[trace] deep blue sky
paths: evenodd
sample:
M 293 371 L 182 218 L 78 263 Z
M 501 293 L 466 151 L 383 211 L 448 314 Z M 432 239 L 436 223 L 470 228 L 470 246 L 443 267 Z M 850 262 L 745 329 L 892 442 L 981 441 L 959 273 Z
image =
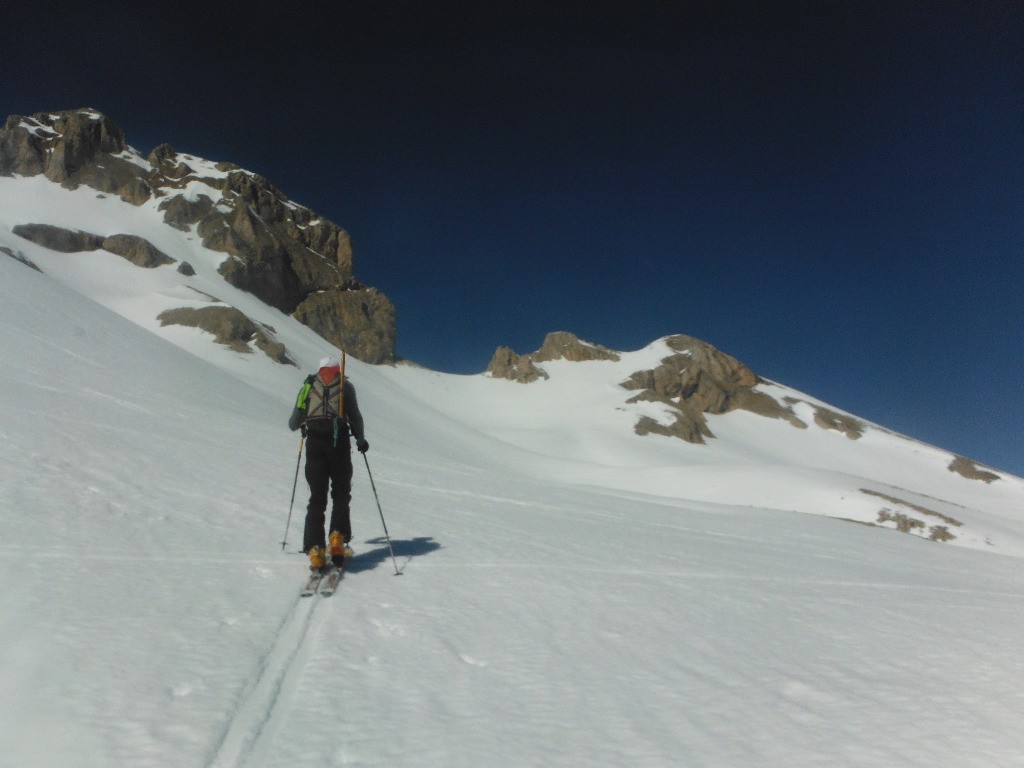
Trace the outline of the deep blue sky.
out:
M 760 373 L 904 433 L 1024 476 L 1021 301 L 1024 221 L 1024 4 L 1017 2 L 521 2 L 344 2 L 219 10 L 217 2 L 105 12 L 103 4 L 33 3 L 0 11 L 0 110 L 6 114 L 91 106 L 108 114 L 144 153 L 159 143 L 261 172 L 294 199 L 337 222 L 352 234 L 357 277 L 387 293 L 398 307 L 400 354 L 438 370 L 481 372 L 498 344 L 532 352 L 550 330 L 565 330 L 617 349 L 634 349 L 670 332 L 693 334 L 740 358 Z

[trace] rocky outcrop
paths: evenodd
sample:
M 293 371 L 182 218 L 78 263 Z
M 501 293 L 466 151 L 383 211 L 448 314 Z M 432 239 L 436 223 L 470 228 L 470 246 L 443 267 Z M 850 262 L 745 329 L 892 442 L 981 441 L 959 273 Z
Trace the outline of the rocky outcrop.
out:
M 214 210 L 214 201 L 209 195 L 200 194 L 195 200 L 183 195 L 177 195 L 162 200 L 158 208 L 164 215 L 164 222 L 172 227 L 181 231 L 190 231 L 193 226 L 200 222 Z
M 126 154 L 125 138 L 119 128 L 105 116 L 91 109 L 39 114 L 30 117 L 10 115 L 0 131 L 0 175 L 42 175 L 73 190 L 83 184 L 101 192 L 115 194 L 128 202 L 138 205 L 150 198 L 151 186 L 138 166 Z
M 137 236 L 124 234 L 118 234 L 105 238 L 102 242 L 102 248 L 126 259 L 137 266 L 145 268 L 153 268 L 174 263 L 173 259 L 143 238 Z
M 520 355 L 510 348 L 506 347 L 499 347 L 495 352 L 486 372 L 492 377 L 506 379 L 521 383 L 529 383 L 541 379 L 547 379 L 549 374 L 535 366 L 529 355 Z
M 0 132 L 0 175 L 43 175 L 71 189 L 84 185 L 136 205 L 155 199 L 167 225 L 183 231 L 196 231 L 206 247 L 226 254 L 219 271 L 230 284 L 252 293 L 271 306 L 305 321 L 334 344 L 347 339 L 346 351 L 367 362 L 392 362 L 395 358 L 395 308 L 383 294 L 358 282 L 353 274 L 351 242 L 345 230 L 292 201 L 261 176 L 224 162 L 215 163 L 177 152 L 170 144 L 161 144 L 144 157 L 127 145 L 121 130 L 105 116 L 91 109 L 9 117 Z M 134 258 L 151 259 L 132 247 Z M 342 314 L 332 317 L 326 315 L 332 306 Z M 48 242 L 60 244 L 60 239 L 51 233 Z M 126 244 L 119 243 L 114 246 L 124 251 Z
M 962 456 L 955 456 L 949 465 L 948 470 L 971 480 L 979 480 L 988 484 L 1001 479 L 999 475 L 993 472 L 982 469 L 972 461 Z
M 851 416 L 820 406 L 814 406 L 814 420 L 816 425 L 824 429 L 839 431 L 851 440 L 856 440 L 864 435 L 865 423 Z
M 125 141 L 120 129 L 104 116 L 92 110 L 85 109 L 30 117 L 15 115 L 8 116 L 0 137 L 0 174 L 31 176 L 42 173 L 55 182 L 65 182 L 81 170 L 95 162 L 97 157 L 105 154 L 114 155 L 125 151 Z
M 116 234 L 105 238 L 99 235 L 79 230 L 70 230 L 46 224 L 26 224 L 13 227 L 14 234 L 49 249 L 65 253 L 78 253 L 102 249 L 121 257 L 140 267 L 153 268 L 173 263 L 175 261 L 143 238 L 126 234 Z
M 86 251 L 94 251 L 102 247 L 103 237 L 98 235 L 78 230 L 72 230 L 45 224 L 20 224 L 11 228 L 14 234 L 36 244 L 49 249 L 63 253 L 74 253 Z
M 165 311 L 157 317 L 162 326 L 173 325 L 180 325 L 188 327 L 197 327 L 214 335 L 214 341 L 240 353 L 252 353 L 251 343 L 253 343 L 275 362 L 290 365 L 296 365 L 288 356 L 284 345 L 272 338 L 273 329 L 254 322 L 235 307 L 223 306 L 211 306 L 198 308 L 184 307 Z
M 666 344 L 675 353 L 662 359 L 656 368 L 636 372 L 620 385 L 626 389 L 640 391 L 627 402 L 658 402 L 669 406 L 672 420 L 669 424 L 644 416 L 638 422 L 634 430 L 640 435 L 657 434 L 675 437 L 694 443 L 703 443 L 705 438 L 714 436 L 707 424 L 705 414 L 720 414 L 741 408 L 772 418 L 782 418 L 801 428 L 807 427 L 793 412 L 770 396 L 753 388 L 762 381 L 753 371 L 738 360 L 693 337 L 677 335 L 666 339 Z
M 576 362 L 596 360 L 605 360 L 618 361 L 621 357 L 616 353 L 602 346 L 583 341 L 573 334 L 568 332 L 554 332 L 547 335 L 541 348 L 529 356 L 533 362 L 542 362 L 563 359 Z
M 393 362 L 396 336 L 396 315 L 394 305 L 377 289 L 360 287 L 346 290 L 328 290 L 315 293 L 306 298 L 294 311 L 294 316 L 333 344 L 362 361 L 376 364 Z
M 583 341 L 570 332 L 554 332 L 547 335 L 540 349 L 528 355 L 521 355 L 507 347 L 498 347 L 487 369 L 487 373 L 494 378 L 503 378 L 522 383 L 527 383 L 548 378 L 548 374 L 541 368 L 537 367 L 536 363 L 565 359 L 572 361 L 615 360 L 620 359 L 618 354 L 602 346 Z
M 706 414 L 721 414 L 738 409 L 747 410 L 767 417 L 784 419 L 800 429 L 808 426 L 798 418 L 791 407 L 756 389 L 763 382 L 751 369 L 736 359 L 693 337 L 678 334 L 663 340 L 670 352 L 656 367 L 635 372 L 619 386 L 638 393 L 628 399 L 627 403 L 656 402 L 668 406 L 669 420 L 659 420 L 643 415 L 634 427 L 639 435 L 657 434 L 679 438 L 692 443 L 701 443 L 714 436 L 707 424 Z M 569 332 L 555 332 L 547 335 L 541 348 L 532 354 L 522 355 L 507 347 L 498 347 L 487 369 L 489 376 L 525 383 L 549 378 L 549 374 L 539 364 L 552 360 L 589 361 L 620 361 L 621 355 L 602 346 L 581 340 Z M 821 415 L 829 427 L 849 432 L 856 429 L 856 425 L 842 418 L 840 414 L 829 412 Z

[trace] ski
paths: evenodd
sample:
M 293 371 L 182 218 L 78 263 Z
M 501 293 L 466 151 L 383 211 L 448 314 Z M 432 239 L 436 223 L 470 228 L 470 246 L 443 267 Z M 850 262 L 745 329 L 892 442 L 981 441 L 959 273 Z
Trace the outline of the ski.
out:
M 318 594 L 326 597 L 334 594 L 343 574 L 344 566 L 340 567 L 334 567 L 320 580 L 317 590 Z
M 330 596 L 335 592 L 343 574 L 344 567 L 332 567 L 322 572 L 314 572 L 310 574 L 300 593 L 300 597 L 309 597 L 318 594 L 325 596 Z
M 317 590 L 321 581 L 325 576 L 325 574 L 318 572 L 311 572 L 307 580 L 300 593 L 300 597 L 308 597 L 317 593 Z

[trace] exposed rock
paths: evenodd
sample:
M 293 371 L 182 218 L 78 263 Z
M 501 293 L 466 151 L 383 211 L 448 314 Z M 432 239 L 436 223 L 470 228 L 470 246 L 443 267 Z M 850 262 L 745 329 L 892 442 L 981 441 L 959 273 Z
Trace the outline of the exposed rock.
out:
M 753 389 L 739 389 L 733 396 L 731 403 L 734 409 L 745 410 L 764 417 L 784 419 L 793 426 L 802 429 L 807 429 L 808 425 L 797 416 L 791 408 L 782 405 L 775 399 L 766 393 Z
M 125 151 L 125 141 L 122 133 L 116 125 L 102 114 L 89 110 L 78 110 L 48 115 L 49 123 L 60 138 L 54 141 L 46 161 L 44 174 L 55 182 L 65 182 L 83 170 L 94 166 L 99 159 Z
M 596 360 L 616 360 L 620 359 L 616 353 L 602 346 L 583 341 L 570 332 L 554 332 L 547 335 L 540 349 L 528 355 L 520 355 L 510 348 L 498 347 L 486 371 L 494 378 L 504 378 L 523 383 L 527 383 L 548 378 L 548 374 L 541 368 L 537 367 L 535 363 L 564 359 L 577 362 Z
M 163 200 L 157 208 L 164 213 L 164 222 L 181 231 L 189 231 L 191 227 L 205 218 L 214 209 L 214 202 L 209 196 L 201 194 L 194 200 L 182 195 L 176 195 Z
M 995 481 L 1001 479 L 999 474 L 981 469 L 977 464 L 966 458 L 961 456 L 956 456 L 948 467 L 949 471 L 954 472 L 968 479 L 977 480 L 981 480 L 987 484 Z
M 877 497 L 898 505 L 908 508 L 918 513 L 939 519 L 949 526 L 962 527 L 963 523 L 956 519 L 938 512 L 922 505 L 885 493 L 871 489 L 861 488 L 860 491 L 867 495 Z
M 15 251 L 5 246 L 0 246 L 0 253 L 3 253 L 33 269 L 41 273 L 42 271 L 36 264 L 26 257 L 23 253 Z
M 648 416 L 644 416 L 640 418 L 634 428 L 636 434 L 643 436 L 653 434 L 679 438 L 691 443 L 703 444 L 705 437 L 714 437 L 707 426 L 706 421 L 701 414 L 676 413 L 671 424 L 663 424 Z
M 920 519 L 884 508 L 879 511 L 875 525 L 882 527 L 889 527 L 889 523 L 893 524 L 894 529 L 900 532 L 924 536 L 926 523 Z M 955 540 L 956 536 L 952 534 L 947 526 L 941 525 L 933 525 L 928 530 L 928 539 L 932 541 L 943 542 Z
M 116 234 L 103 240 L 101 247 L 110 252 L 123 257 L 135 265 L 146 268 L 153 268 L 174 263 L 174 259 L 168 256 L 143 238 L 137 236 L 124 234 Z
M 48 153 L 46 148 L 55 135 L 54 131 L 37 124 L 33 119 L 11 114 L 0 131 L 0 175 L 7 176 L 13 175 L 34 176 L 44 173 Z
M 0 175 L 16 174 L 30 176 L 42 173 L 53 181 L 64 182 L 77 172 L 90 164 L 101 154 L 118 154 L 125 149 L 124 138 L 117 126 L 101 114 L 91 110 L 75 110 L 66 112 L 42 113 L 29 117 L 14 115 L 8 117 L 0 134 Z
M 172 259 L 143 238 L 126 234 L 117 234 L 104 238 L 99 235 L 79 230 L 70 230 L 46 224 L 26 224 L 13 227 L 14 234 L 49 249 L 65 253 L 77 253 L 102 249 L 122 257 L 140 267 L 151 268 L 173 263 Z
M 0 133 L 0 175 L 18 174 L 28 176 L 42 174 L 51 180 L 72 189 L 84 184 L 101 192 L 116 194 L 132 204 L 140 204 L 150 197 L 151 191 L 144 172 L 140 167 L 120 156 L 127 150 L 123 134 L 111 120 L 94 110 L 85 109 L 54 113 L 40 113 L 29 117 L 14 115 L 9 117 Z
M 193 168 L 178 158 L 178 154 L 170 144 L 164 143 L 153 149 L 148 156 L 148 160 L 155 170 L 168 179 L 177 180 L 182 179 L 195 172 Z
M 620 385 L 629 390 L 641 391 L 627 402 L 659 402 L 671 407 L 675 421 L 668 426 L 648 417 L 641 418 L 635 429 L 641 435 L 653 433 L 679 437 L 689 442 L 702 443 L 705 437 L 715 437 L 709 428 L 704 414 L 722 414 L 739 408 L 772 418 L 782 418 L 799 427 L 807 427 L 792 411 L 767 394 L 752 389 L 761 381 L 752 370 L 736 359 L 693 337 L 677 334 L 665 340 L 667 345 L 675 354 L 665 357 L 657 368 L 636 372 Z
M 792 407 L 802 403 L 812 409 L 814 413 L 814 421 L 816 425 L 824 429 L 834 430 L 843 433 L 852 441 L 862 437 L 867 426 L 865 422 L 852 416 L 844 414 L 826 407 L 790 396 L 786 396 L 783 400 Z
M 177 271 L 181 274 L 188 277 L 194 276 L 196 274 L 194 268 L 187 262 L 183 261 L 178 265 Z
M 228 163 L 213 163 L 179 153 L 167 143 L 155 147 L 145 159 L 126 144 L 123 134 L 113 122 L 93 109 L 9 117 L 0 131 L 0 175 L 44 175 L 69 188 L 85 185 L 137 205 L 155 198 L 163 198 L 158 206 L 167 224 L 184 232 L 196 228 L 206 247 L 226 253 L 220 272 L 231 283 L 290 315 L 317 318 L 316 330 L 331 334 L 330 340 L 341 338 L 358 340 L 350 353 L 366 361 L 394 361 L 394 306 L 379 293 L 370 294 L 353 276 L 351 242 L 345 230 L 289 199 L 263 177 Z M 339 299 L 340 305 L 349 309 L 344 330 L 337 318 L 327 319 L 307 305 L 301 313 L 297 308 L 323 292 L 363 294 Z M 93 250 L 101 246 L 90 243 L 72 250 Z M 59 243 L 60 239 L 51 235 L 50 242 Z
M 842 414 L 827 408 L 815 407 L 815 413 L 814 420 L 817 425 L 825 429 L 832 429 L 843 433 L 851 440 L 859 439 L 864 433 L 865 423 L 853 417 Z
M 621 357 L 614 352 L 602 346 L 582 341 L 572 333 L 566 332 L 554 332 L 547 335 L 541 348 L 529 357 L 534 362 L 541 362 L 562 359 L 573 361 L 605 360 L 618 361 Z
M 97 250 L 103 246 L 103 238 L 98 235 L 78 230 L 72 230 L 45 224 L 21 224 L 13 227 L 13 233 L 25 239 L 49 249 L 64 253 L 72 253 Z
M 73 189 L 83 184 L 104 193 L 116 195 L 129 204 L 140 205 L 147 201 L 152 195 L 150 184 L 140 174 L 141 169 L 135 164 L 122 158 L 106 156 L 101 159 L 80 168 L 65 181 L 64 185 Z
M 486 371 L 493 377 L 507 379 L 521 383 L 528 383 L 541 379 L 548 379 L 548 373 L 536 367 L 529 355 L 519 355 L 510 348 L 506 347 L 499 347 L 495 352 L 493 357 Z
M 231 256 L 220 265 L 219 272 L 228 282 L 238 288 L 252 293 L 266 303 L 289 314 L 308 294 L 286 257 L 285 247 L 265 225 L 249 218 L 248 211 L 239 211 L 240 227 L 231 226 L 219 211 L 212 213 L 200 223 L 198 231 L 206 247 L 227 253 Z
M 165 311 L 158 316 L 162 326 L 177 325 L 200 328 L 214 335 L 215 341 L 241 353 L 251 353 L 251 341 L 273 360 L 281 364 L 296 365 L 288 356 L 284 345 L 272 339 L 265 328 L 254 322 L 235 307 L 221 306 L 197 308 L 184 307 Z
M 361 288 L 348 290 L 328 290 L 312 294 L 296 307 L 293 316 L 336 346 L 362 361 L 375 364 L 393 363 L 396 337 L 396 315 L 394 306 L 387 297 L 375 288 Z

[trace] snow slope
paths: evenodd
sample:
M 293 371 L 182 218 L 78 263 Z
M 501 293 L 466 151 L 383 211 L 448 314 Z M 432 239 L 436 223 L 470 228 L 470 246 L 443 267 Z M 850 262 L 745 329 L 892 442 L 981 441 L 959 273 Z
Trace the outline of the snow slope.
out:
M 804 430 L 742 412 L 711 419 L 717 438 L 706 447 L 631 433 L 643 405 L 627 406 L 616 382 L 659 359 L 661 342 L 612 362 L 543 364 L 552 378 L 529 385 L 350 362 L 372 447 L 369 456 L 402 577 L 396 579 L 365 469 L 357 455 L 353 510 L 357 554 L 337 594 L 328 600 L 297 598 L 305 563 L 297 553 L 304 504 L 302 478 L 284 554 L 281 548 L 299 443 L 284 425 L 302 376 L 328 348 L 307 329 L 219 280 L 218 259 L 192 235 L 161 226 L 156 212 L 31 179 L 0 179 L 0 242 L 37 263 L 46 275 L 0 257 L 0 766 L 483 766 L 1015 766 L 1024 764 L 1024 665 L 1020 659 L 1024 482 L 1009 476 L 987 485 L 946 471 L 950 454 L 873 428 L 858 441 L 815 427 Z M 274 327 L 299 369 L 218 347 L 201 330 L 158 326 L 158 312 L 196 299 L 198 289 Z M 11 235 L 11 226 L 28 221 L 139 235 L 197 269 L 189 280 L 169 266 L 146 272 L 106 253 L 54 254 Z M 911 513 L 914 504 L 963 522 L 950 545 L 840 520 L 874 521 L 881 507 Z M 780 386 L 777 394 L 815 400 Z

